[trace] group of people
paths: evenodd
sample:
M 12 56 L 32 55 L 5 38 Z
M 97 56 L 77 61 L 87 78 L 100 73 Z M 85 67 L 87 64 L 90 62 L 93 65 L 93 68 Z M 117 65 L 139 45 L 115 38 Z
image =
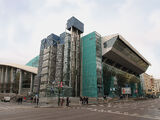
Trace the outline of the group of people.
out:
M 36 103 L 37 107 L 39 103 L 39 97 L 37 93 L 34 97 L 30 97 L 32 98 L 30 99 L 32 103 Z M 20 96 L 17 95 L 16 100 L 18 104 L 22 104 L 22 102 L 27 100 L 26 97 Z
M 18 96 L 17 98 L 17 102 L 18 104 L 22 104 L 23 100 L 23 97 L 22 96 Z
M 70 97 L 66 97 L 66 100 L 64 98 L 63 96 L 63 98 L 59 98 L 58 102 L 58 106 L 63 106 L 63 105 L 65 102 L 66 101 L 66 106 L 69 106 L 70 102 L 71 102 L 69 98 Z M 37 107 L 39 103 L 39 96 L 37 94 L 33 97 L 31 97 L 31 102 L 36 103 Z M 80 104 L 88 104 L 88 97 L 84 97 L 86 96 L 82 97 L 80 95 Z M 19 96 L 18 98 L 17 96 L 17 100 L 18 104 L 22 104 L 23 98 L 23 96 Z
M 64 97 L 62 98 L 58 98 L 60 99 L 58 103 L 58 106 L 63 106 L 63 105 L 65 101 Z M 69 106 L 70 100 L 68 96 L 66 99 L 66 106 Z
M 83 104 L 88 104 L 88 97 L 84 97 L 86 96 L 82 97 L 80 95 L 80 103 Z

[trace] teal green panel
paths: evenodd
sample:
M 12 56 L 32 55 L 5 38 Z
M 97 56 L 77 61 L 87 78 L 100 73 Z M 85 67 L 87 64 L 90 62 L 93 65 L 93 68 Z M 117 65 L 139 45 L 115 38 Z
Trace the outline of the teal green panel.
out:
M 143 88 L 141 84 L 139 82 L 138 85 L 138 94 L 139 96 L 143 96 L 144 95 L 143 90 Z
M 96 63 L 96 39 L 95 32 L 93 32 L 87 35 L 82 38 L 82 95 L 84 96 L 93 97 L 97 97 L 97 80 Z
M 137 97 L 136 90 L 136 84 L 135 83 L 131 83 L 130 85 L 131 89 L 132 97 Z
M 34 67 L 38 67 L 39 61 L 39 56 L 36 56 L 36 57 L 29 61 L 26 65 L 29 66 Z

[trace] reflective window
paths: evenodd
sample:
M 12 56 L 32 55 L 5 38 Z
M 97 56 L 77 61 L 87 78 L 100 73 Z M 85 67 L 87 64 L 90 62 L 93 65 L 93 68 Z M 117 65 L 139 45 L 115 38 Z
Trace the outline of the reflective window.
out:
M 103 43 L 103 47 L 105 48 L 109 48 L 112 47 L 117 38 L 118 37 L 115 37 L 111 38 L 111 39 L 106 41 L 106 42 Z
M 135 62 L 137 64 L 142 68 L 145 70 L 146 68 L 147 70 L 148 64 L 145 62 L 134 52 L 126 45 L 125 45 L 120 39 L 116 41 L 114 45 L 114 48 L 121 52 L 123 54 L 131 60 Z
M 106 47 L 107 49 L 107 42 L 105 42 L 103 44 L 105 49 Z

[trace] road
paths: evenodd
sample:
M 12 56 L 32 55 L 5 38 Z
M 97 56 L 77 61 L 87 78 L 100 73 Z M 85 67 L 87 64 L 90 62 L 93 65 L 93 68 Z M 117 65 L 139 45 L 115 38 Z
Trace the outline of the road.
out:
M 134 102 L 117 103 L 111 104 L 88 105 L 87 105 L 72 107 L 50 108 L 36 108 L 31 105 L 19 105 L 11 103 L 4 103 L 0 102 L 0 120 L 107 120 L 156 120 L 160 120 L 160 99 L 156 99 L 152 100 L 149 100 Z

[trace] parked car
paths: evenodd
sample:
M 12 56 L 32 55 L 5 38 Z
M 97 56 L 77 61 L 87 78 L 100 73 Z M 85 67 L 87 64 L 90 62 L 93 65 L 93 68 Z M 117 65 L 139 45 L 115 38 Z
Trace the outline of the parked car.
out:
M 8 96 L 4 97 L 1 99 L 1 101 L 6 102 L 10 102 L 11 98 Z

